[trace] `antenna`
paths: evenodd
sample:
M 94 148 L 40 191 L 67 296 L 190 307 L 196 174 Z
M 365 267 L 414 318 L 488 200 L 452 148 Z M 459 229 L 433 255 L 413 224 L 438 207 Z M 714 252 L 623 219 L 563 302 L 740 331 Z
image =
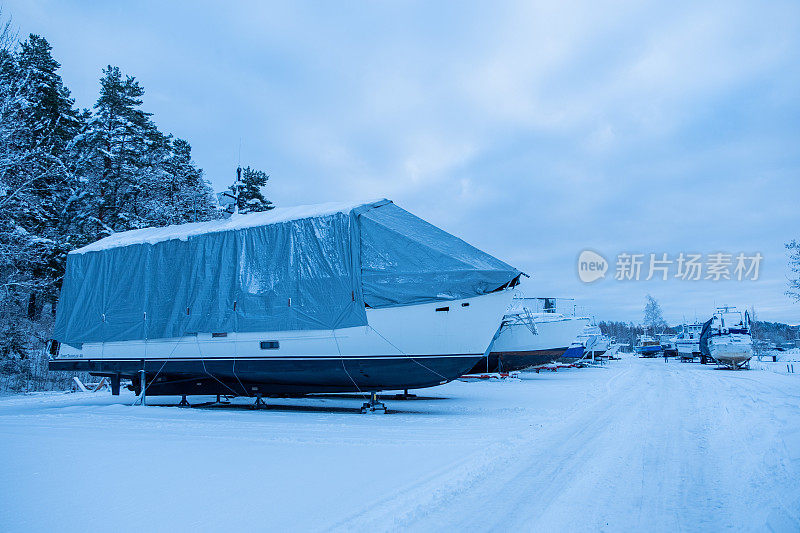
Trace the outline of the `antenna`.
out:
M 241 176 L 242 167 L 237 167 L 236 175 L 236 179 L 230 190 L 226 190 L 218 195 L 221 208 L 224 205 L 225 212 L 229 212 L 233 215 L 239 214 L 239 199 L 242 187 Z M 233 207 L 232 211 L 228 211 L 228 210 L 232 202 Z
M 241 192 L 241 170 L 242 172 L 241 166 L 237 166 L 236 175 L 237 176 L 236 181 L 234 185 L 234 210 L 233 214 L 235 215 L 239 214 L 239 199 Z

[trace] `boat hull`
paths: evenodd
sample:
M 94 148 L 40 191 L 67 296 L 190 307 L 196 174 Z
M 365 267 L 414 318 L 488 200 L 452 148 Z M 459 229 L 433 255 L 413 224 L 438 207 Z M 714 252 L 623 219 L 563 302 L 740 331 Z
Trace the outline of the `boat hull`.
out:
M 655 346 L 639 346 L 635 347 L 635 351 L 643 357 L 654 357 L 658 355 L 658 353 L 662 351 L 660 344 Z
M 421 388 L 437 385 L 459 377 L 482 358 L 513 295 L 510 289 L 467 299 L 382 309 L 367 309 L 368 326 L 328 330 L 288 331 L 253 333 L 209 333 L 175 339 L 85 344 L 80 349 L 64 346 L 59 358 L 50 361 L 51 370 L 85 370 L 97 375 L 132 379 L 136 388 L 140 371 L 144 369 L 148 395 L 203 394 L 259 395 L 373 391 Z
M 575 343 L 568 348 L 560 359 L 559 362 L 571 363 L 583 358 L 586 352 L 585 347 L 580 343 Z
M 566 347 L 549 349 L 522 351 L 498 352 L 492 352 L 488 358 L 483 358 L 469 370 L 469 374 L 478 374 L 488 372 L 504 372 L 521 371 L 536 366 L 547 364 L 560 358 L 568 348 Z
M 532 320 L 533 327 L 520 323 L 515 323 L 503 329 L 495 340 L 489 357 L 481 360 L 471 369 L 469 373 L 518 371 L 559 360 L 588 322 L 587 318 L 560 317 L 538 317 Z
M 243 396 L 372 391 L 424 388 L 438 385 L 461 375 L 474 365 L 480 354 L 440 356 L 384 357 L 341 358 L 337 356 L 307 358 L 189 359 L 159 359 L 135 360 L 64 360 L 51 363 L 51 370 L 88 371 L 94 375 L 111 376 L 118 374 L 132 379 L 133 387 L 137 395 L 141 392 L 139 370 L 146 371 L 147 395 L 222 395 Z
M 717 363 L 735 368 L 740 367 L 752 358 L 753 354 L 752 347 L 752 342 L 749 335 L 735 334 L 712 336 L 709 339 L 708 347 L 710 355 Z
M 700 352 L 699 341 L 689 342 L 682 342 L 680 340 L 676 342 L 676 347 L 678 354 L 682 357 L 700 357 Z

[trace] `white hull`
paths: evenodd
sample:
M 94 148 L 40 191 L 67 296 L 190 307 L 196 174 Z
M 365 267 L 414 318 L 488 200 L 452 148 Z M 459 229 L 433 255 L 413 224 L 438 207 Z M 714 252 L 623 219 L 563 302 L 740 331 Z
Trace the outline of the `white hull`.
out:
M 225 336 L 215 336 L 210 332 L 178 338 L 96 343 L 85 343 L 80 350 L 63 344 L 60 354 L 60 358 L 115 359 L 228 358 L 303 358 L 340 355 L 344 357 L 430 355 L 482 355 L 488 346 L 512 297 L 512 291 L 507 290 L 462 300 L 380 309 L 366 309 L 369 325 L 332 330 L 272 331 L 243 333 L 225 332 Z M 261 349 L 262 341 L 277 341 L 277 349 Z M 436 311 L 443 308 L 448 311 Z
M 693 324 L 684 324 L 680 333 L 673 339 L 679 356 L 686 358 L 693 358 L 701 355 L 700 348 L 700 338 L 703 326 L 700 324 L 695 323 Z
M 680 341 L 680 340 L 676 342 L 677 352 L 682 356 L 689 357 L 696 356 L 700 354 L 699 340 L 695 341 Z
M 534 317 L 533 322 L 534 328 L 529 328 L 525 324 L 517 323 L 511 325 L 503 330 L 494 343 L 492 352 L 514 352 L 564 350 L 571 344 L 589 321 L 587 318 L 562 317 L 554 318 L 546 318 Z
M 734 365 L 739 366 L 751 359 L 753 355 L 752 348 L 752 341 L 750 335 L 742 334 L 728 334 L 709 337 L 708 345 L 710 354 L 713 359 L 721 364 Z

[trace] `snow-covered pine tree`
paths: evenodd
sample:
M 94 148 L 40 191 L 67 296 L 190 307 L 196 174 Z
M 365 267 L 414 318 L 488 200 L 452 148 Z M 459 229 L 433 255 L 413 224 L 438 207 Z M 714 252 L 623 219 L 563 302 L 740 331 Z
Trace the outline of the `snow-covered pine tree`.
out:
M 151 121 L 150 114 L 141 109 L 144 90 L 132 76 L 123 76 L 119 68 L 110 66 L 103 70 L 100 95 L 94 107 L 95 111 L 87 131 L 75 143 L 79 174 L 85 179 L 89 195 L 81 217 L 91 228 L 95 240 L 111 233 L 146 226 L 147 212 L 143 204 L 146 200 L 145 174 L 151 172 L 167 149 L 168 142 Z
M 30 35 L 14 54 L 4 51 L 0 52 L 0 82 L 2 125 L 0 129 L 0 216 L 2 220 L 0 241 L 14 252 L 5 261 L 14 263 L 14 297 L 20 297 L 27 293 L 29 318 L 36 318 L 45 300 L 54 301 L 58 282 L 63 274 L 65 256 L 71 246 L 64 234 L 64 225 L 70 218 L 64 209 L 74 190 L 73 176 L 68 167 L 68 144 L 81 128 L 81 117 L 73 106 L 74 102 L 57 71 L 61 65 L 52 58 L 50 44 L 40 36 Z
M 210 187 L 203 179 L 201 170 L 197 168 L 191 158 L 191 148 L 188 142 L 161 133 L 150 118 L 151 114 L 141 109 L 144 90 L 134 77 L 123 75 L 118 67 L 110 66 L 103 70 L 100 95 L 87 131 L 75 143 L 78 172 L 84 177 L 88 194 L 82 204 L 81 218 L 95 240 L 114 232 L 144 227 L 204 220 L 218 216 Z
M 62 227 L 69 218 L 65 208 L 76 186 L 68 167 L 68 144 L 81 127 L 81 117 L 73 106 L 73 102 L 57 71 L 60 66 L 52 57 L 50 45 L 41 37 L 32 35 L 18 46 L 8 44 L 5 37 L 0 35 L 0 87 L 0 292 L 0 355 L 25 357 L 36 342 L 35 335 L 44 336 L 38 316 L 45 302 L 54 303 L 64 266 L 66 252 L 71 248 Z
M 68 251 L 113 232 L 150 225 L 161 225 L 220 217 L 210 188 L 191 158 L 190 143 L 161 133 L 141 108 L 143 90 L 133 77 L 123 76 L 117 67 L 104 69 L 100 95 L 93 114 L 88 110 L 78 111 L 58 72 L 60 65 L 52 56 L 48 41 L 35 35 L 18 44 L 11 28 L 0 16 L 0 374 L 11 373 L 18 377 L 47 367 L 22 361 L 42 347 L 52 325 L 52 313 L 41 313 L 43 306 L 56 300 Z M 0 375 L 0 386 L 7 382 Z
M 237 186 L 238 188 L 237 200 L 239 213 L 245 214 L 246 213 L 266 211 L 275 208 L 272 202 L 266 199 L 263 193 L 263 188 L 265 187 L 269 177 L 264 171 L 254 169 L 248 166 L 241 170 L 241 180 L 235 185 L 229 188 L 235 195 Z
M 221 215 L 215 207 L 213 191 L 208 183 L 203 177 L 203 171 L 196 166 L 191 157 L 191 145 L 183 139 L 169 139 L 168 151 L 161 161 L 156 172 L 151 173 L 149 178 L 152 183 L 148 188 L 149 196 L 148 209 L 151 215 L 150 223 L 154 225 L 178 224 L 182 223 L 208 220 Z

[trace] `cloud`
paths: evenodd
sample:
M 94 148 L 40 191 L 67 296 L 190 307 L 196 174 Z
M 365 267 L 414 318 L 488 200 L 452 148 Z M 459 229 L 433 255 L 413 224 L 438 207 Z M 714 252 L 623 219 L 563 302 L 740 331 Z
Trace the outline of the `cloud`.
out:
M 93 104 L 101 67 L 110 62 L 139 77 L 148 92 L 144 101 L 161 127 L 191 141 L 196 159 L 219 190 L 231 180 L 241 138 L 242 161 L 270 172 L 269 193 L 282 205 L 383 195 L 534 275 L 529 291 L 582 298 L 601 317 L 638 320 L 646 291 L 661 299 L 668 316 L 681 317 L 685 309 L 707 309 L 722 295 L 764 307 L 769 317 L 797 321 L 798 307 L 782 295 L 785 281 L 783 242 L 798 236 L 800 105 L 795 93 L 800 79 L 800 7 L 794 2 L 618 2 L 378 3 L 347 6 L 321 3 L 142 3 L 135 10 L 104 4 L 11 1 L 8 8 L 24 31 L 41 32 L 52 41 L 66 80 L 83 107 Z M 670 253 L 688 250 L 762 251 L 766 258 L 765 280 L 748 286 L 620 285 L 605 279 L 587 288 L 578 282 L 574 264 L 578 251 L 588 247 L 610 256 L 626 249 Z

